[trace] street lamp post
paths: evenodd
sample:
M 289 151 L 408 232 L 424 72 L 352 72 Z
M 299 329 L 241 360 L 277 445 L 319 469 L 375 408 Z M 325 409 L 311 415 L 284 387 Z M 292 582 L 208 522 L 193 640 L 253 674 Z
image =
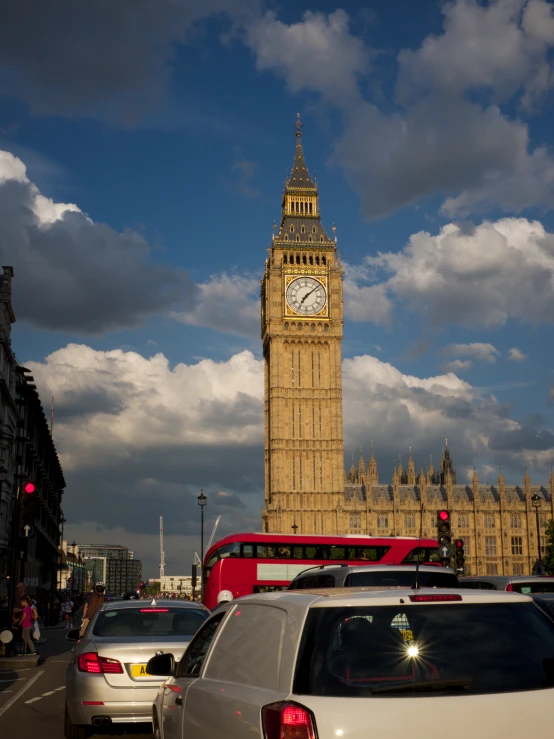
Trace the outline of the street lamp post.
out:
M 56 580 L 56 590 L 61 590 L 61 585 L 63 577 L 63 545 L 64 525 L 66 522 L 66 520 L 62 513 L 60 521 L 61 527 L 60 554 L 59 576 Z
M 537 539 L 537 543 L 538 559 L 536 567 L 538 573 L 543 571 L 541 552 L 540 539 L 539 509 L 541 505 L 541 497 L 535 492 L 531 498 L 532 505 L 535 509 L 536 519 Z
M 292 526 L 293 534 L 295 534 L 296 535 L 298 527 L 298 524 L 297 526 L 296 522 L 295 520 Z
M 201 510 L 201 550 L 200 554 L 201 558 L 201 569 L 200 573 L 201 579 L 201 601 L 203 601 L 204 595 L 204 580 L 203 576 L 204 558 L 204 508 L 207 503 L 207 498 L 204 494 L 203 488 L 200 494 L 197 499 Z

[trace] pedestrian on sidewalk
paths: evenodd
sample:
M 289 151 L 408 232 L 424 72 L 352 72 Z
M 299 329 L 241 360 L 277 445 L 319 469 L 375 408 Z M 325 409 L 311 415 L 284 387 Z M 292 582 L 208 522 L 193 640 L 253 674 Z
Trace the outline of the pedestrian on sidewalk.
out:
M 66 629 L 70 629 L 72 624 L 72 620 L 71 615 L 72 614 L 74 605 L 69 596 L 67 595 L 62 603 L 61 608 L 63 614 L 63 618 L 66 624 Z
M 31 637 L 31 632 L 33 625 L 33 609 L 30 604 L 30 600 L 28 596 L 23 596 L 20 602 L 22 615 L 21 616 L 20 622 L 22 629 L 22 638 L 29 651 L 26 653 L 33 655 L 38 655 Z

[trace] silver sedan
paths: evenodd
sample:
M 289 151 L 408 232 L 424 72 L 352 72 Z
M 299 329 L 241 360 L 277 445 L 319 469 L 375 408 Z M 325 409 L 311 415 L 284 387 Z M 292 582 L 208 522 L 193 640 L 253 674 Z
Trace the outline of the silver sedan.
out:
M 208 609 L 197 603 L 176 600 L 140 601 L 106 602 L 92 619 L 84 637 L 73 650 L 73 658 L 68 667 L 66 681 L 65 739 L 85 739 L 91 726 L 108 726 L 114 723 L 129 723 L 150 722 L 152 718 L 152 705 L 163 678 L 146 673 L 146 663 L 155 655 L 171 653 L 179 660 L 195 633 L 209 615 Z M 78 631 L 68 633 L 68 638 L 78 638 Z

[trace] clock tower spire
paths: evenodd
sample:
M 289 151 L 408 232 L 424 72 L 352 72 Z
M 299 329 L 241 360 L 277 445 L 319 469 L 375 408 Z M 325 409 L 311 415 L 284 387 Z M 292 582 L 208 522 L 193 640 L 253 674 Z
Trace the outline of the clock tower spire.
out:
M 262 514 L 264 531 L 290 533 L 295 523 L 300 533 L 337 533 L 340 527 L 337 506 L 344 496 L 341 354 L 343 323 L 342 274 L 334 239 L 329 238 L 320 221 L 318 188 L 309 174 L 302 147 L 302 125 L 298 114 L 296 125 L 296 150 L 292 169 L 283 193 L 280 227 L 273 238 L 262 282 L 262 341 L 265 364 L 265 502 Z

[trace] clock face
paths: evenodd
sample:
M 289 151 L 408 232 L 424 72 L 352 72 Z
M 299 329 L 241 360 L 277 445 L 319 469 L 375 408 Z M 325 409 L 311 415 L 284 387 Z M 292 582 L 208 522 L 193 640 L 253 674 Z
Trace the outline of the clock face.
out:
M 298 277 L 290 282 L 286 291 L 286 299 L 289 306 L 296 314 L 307 316 L 316 314 L 323 310 L 327 301 L 326 289 L 322 283 L 311 277 Z

